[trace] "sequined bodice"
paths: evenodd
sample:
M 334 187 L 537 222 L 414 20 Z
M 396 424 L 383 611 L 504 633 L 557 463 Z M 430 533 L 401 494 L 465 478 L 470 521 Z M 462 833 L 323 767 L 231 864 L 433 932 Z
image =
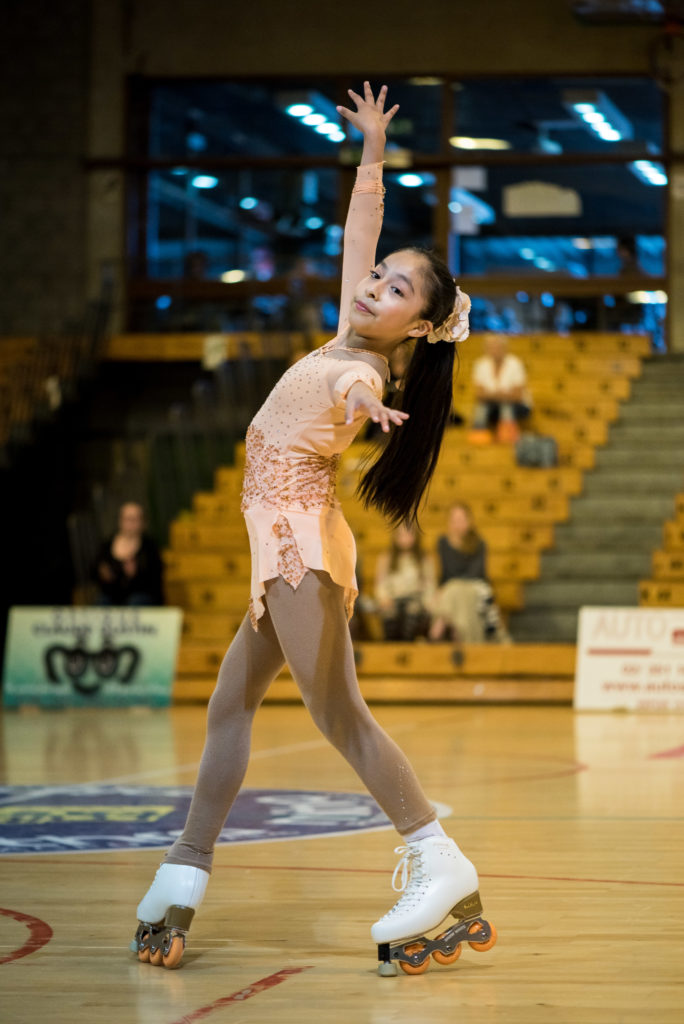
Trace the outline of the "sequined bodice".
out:
M 252 423 L 246 435 L 246 457 L 242 496 L 242 510 L 255 506 L 273 509 L 287 509 L 303 511 L 317 511 L 338 506 L 335 493 L 336 473 L 340 455 L 325 456 L 312 454 L 293 457 L 267 441 L 262 431 Z

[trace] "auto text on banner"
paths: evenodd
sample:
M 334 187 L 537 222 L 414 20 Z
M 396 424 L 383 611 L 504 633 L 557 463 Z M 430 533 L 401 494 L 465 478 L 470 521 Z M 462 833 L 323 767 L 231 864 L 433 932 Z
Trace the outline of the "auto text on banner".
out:
M 170 703 L 183 612 L 176 608 L 119 607 L 13 607 L 10 612 L 3 678 L 3 703 L 8 708 L 31 704 L 46 707 L 150 705 L 167 707 Z
M 574 706 L 578 710 L 684 711 L 684 608 L 606 607 L 582 607 L 579 620 Z

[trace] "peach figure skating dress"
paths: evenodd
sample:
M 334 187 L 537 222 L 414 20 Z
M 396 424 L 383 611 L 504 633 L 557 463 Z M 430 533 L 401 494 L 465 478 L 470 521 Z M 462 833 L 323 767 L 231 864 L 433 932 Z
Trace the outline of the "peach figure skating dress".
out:
M 366 276 L 375 260 L 375 250 L 382 220 L 382 196 L 375 190 L 352 196 L 345 232 L 340 333 L 328 343 L 296 362 L 281 378 L 251 422 L 246 437 L 246 457 L 241 506 L 248 530 L 252 567 L 249 613 L 254 630 L 264 612 L 265 581 L 281 576 L 295 589 L 308 569 L 324 570 L 344 590 L 346 611 L 350 617 L 358 591 L 355 572 L 356 552 L 353 535 L 345 520 L 335 490 L 336 472 L 340 454 L 350 445 L 366 417 L 359 413 L 349 425 L 345 423 L 346 397 L 352 385 L 359 380 L 368 386 L 380 400 L 388 373 L 387 359 L 372 352 L 343 347 L 347 312 L 356 284 Z M 367 164 L 357 169 L 357 181 L 368 188 L 381 183 L 382 164 Z

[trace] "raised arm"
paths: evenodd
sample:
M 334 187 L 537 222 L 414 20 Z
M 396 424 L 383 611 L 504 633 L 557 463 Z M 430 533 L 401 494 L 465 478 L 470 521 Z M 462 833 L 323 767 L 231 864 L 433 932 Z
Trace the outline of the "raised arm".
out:
M 375 262 L 377 244 L 382 223 L 383 209 L 382 163 L 384 155 L 387 125 L 398 109 L 398 104 L 385 113 L 384 106 L 388 87 L 383 86 L 375 100 L 370 85 L 366 80 L 363 97 L 350 90 L 349 94 L 356 107 L 355 111 L 341 106 L 337 107 L 338 112 L 363 134 L 363 149 L 355 187 L 351 197 L 345 226 L 340 307 L 339 331 L 346 320 L 355 287 L 368 273 Z

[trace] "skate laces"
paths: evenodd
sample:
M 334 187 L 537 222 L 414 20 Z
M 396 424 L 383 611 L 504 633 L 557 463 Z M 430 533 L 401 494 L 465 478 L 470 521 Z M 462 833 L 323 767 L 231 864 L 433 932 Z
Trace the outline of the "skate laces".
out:
M 394 852 L 403 855 L 395 867 L 392 879 L 392 887 L 395 892 L 404 892 L 400 902 L 404 901 L 406 897 L 410 897 L 423 879 L 422 868 L 422 859 L 420 851 L 407 846 L 398 846 Z M 397 884 L 398 877 L 400 882 Z

